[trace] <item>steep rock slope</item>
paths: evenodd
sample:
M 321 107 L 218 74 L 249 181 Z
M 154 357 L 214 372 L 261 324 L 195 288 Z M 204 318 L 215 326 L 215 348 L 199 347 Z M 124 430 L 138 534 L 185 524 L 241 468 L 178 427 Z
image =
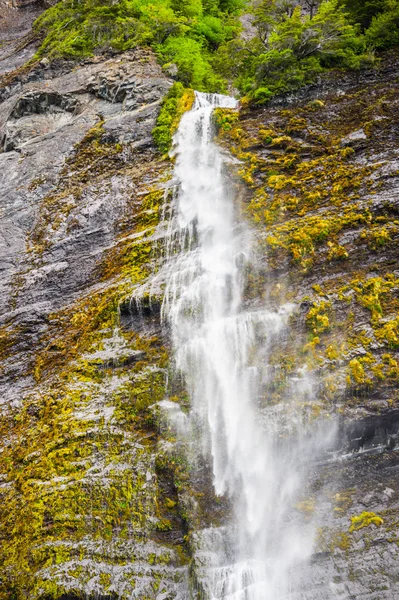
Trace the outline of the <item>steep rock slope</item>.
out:
M 149 52 L 137 51 L 110 58 L 100 57 L 78 65 L 42 63 L 31 69 L 5 75 L 0 90 L 1 161 L 1 284 L 0 341 L 1 363 L 0 598 L 188 598 L 188 530 L 195 550 L 196 532 L 223 523 L 229 511 L 226 499 L 214 500 L 207 468 L 190 480 L 182 458 L 174 454 L 174 434 L 159 424 L 157 404 L 166 395 L 185 405 L 184 386 L 168 382 L 168 342 L 160 330 L 157 299 L 144 294 L 162 244 L 162 232 L 157 229 L 172 165 L 156 153 L 151 136 L 162 97 L 171 86 Z M 265 418 L 273 418 L 289 434 L 294 426 L 312 429 L 321 417 L 331 416 L 331 429 L 338 432 L 329 450 L 314 462 L 302 502 L 291 509 L 293 520 L 318 522 L 318 548 L 308 569 L 295 574 L 297 597 L 390 599 L 398 595 L 397 374 L 397 230 L 397 63 L 394 57 L 384 62 L 384 68 L 358 82 L 351 76 L 328 80 L 319 87 L 265 109 L 219 113 L 220 140 L 241 161 L 236 175 L 242 195 L 244 218 L 252 221 L 260 265 L 248 276 L 247 303 L 277 306 L 288 300 L 295 305 L 290 328 L 270 352 L 272 376 L 260 398 Z M 194 581 L 202 566 L 198 559 L 193 568 Z M 141 304 L 133 299 L 139 285 Z
M 121 327 L 121 314 L 130 315 L 129 304 L 135 285 L 143 281 L 151 271 L 153 235 L 171 166 L 154 150 L 151 132 L 158 116 L 160 101 L 170 86 L 151 53 L 137 50 L 111 59 L 100 58 L 78 65 L 64 63 L 50 68 L 45 62 L 32 69 L 5 74 L 1 90 L 0 125 L 3 151 L 0 155 L 1 201 L 1 314 L 0 318 L 1 376 L 0 598 L 61 598 L 65 594 L 101 598 L 187 597 L 184 539 L 185 526 L 177 510 L 177 494 L 168 465 L 163 465 L 152 408 L 165 394 L 167 355 L 157 326 L 148 321 L 144 334 L 137 334 L 143 322 L 126 317 L 125 328 Z
M 11 2 L 7 0 L 1 0 L 0 6 L 0 74 L 3 74 L 21 66 L 34 55 L 36 47 L 35 40 L 31 30 L 32 23 L 43 10 L 43 4 L 35 0 L 26 3 L 22 2 Z
M 257 241 L 258 269 L 248 277 L 247 300 L 248 304 L 293 302 L 295 306 L 288 334 L 273 347 L 269 355 L 271 367 L 260 400 L 266 418 L 275 419 L 283 433 L 314 431 L 320 420 L 331 420 L 331 442 L 321 455 L 315 448 L 309 483 L 298 506 L 292 508 L 292 519 L 317 523 L 318 552 L 310 566 L 298 575 L 296 598 L 391 598 L 398 596 L 398 432 L 398 353 L 399 347 L 398 306 L 398 142 L 397 57 L 386 56 L 379 70 L 363 74 L 360 79 L 352 74 L 333 77 L 290 98 L 277 98 L 268 109 L 242 109 L 240 114 L 221 110 L 215 116 L 221 142 L 240 160 L 236 175 L 246 183 L 243 204 L 244 215 L 252 223 Z

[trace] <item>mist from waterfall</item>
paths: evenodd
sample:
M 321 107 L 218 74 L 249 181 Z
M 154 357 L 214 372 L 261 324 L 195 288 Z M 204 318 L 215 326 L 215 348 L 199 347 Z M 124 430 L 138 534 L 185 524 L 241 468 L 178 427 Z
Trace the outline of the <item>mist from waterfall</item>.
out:
M 202 532 L 197 553 L 201 555 L 201 597 L 218 600 L 277 600 L 284 597 L 291 598 L 289 570 L 311 553 L 312 535 L 300 533 L 295 520 L 289 518 L 301 481 L 300 448 L 279 438 L 274 422 L 267 420 L 259 405 L 260 375 L 259 363 L 265 359 L 270 342 L 284 332 L 292 306 L 286 305 L 275 311 L 263 307 L 255 311 L 245 310 L 243 293 L 247 267 L 254 261 L 253 236 L 238 212 L 233 185 L 227 174 L 226 158 L 213 141 L 212 111 L 217 107 L 235 108 L 235 100 L 225 96 L 196 93 L 194 108 L 184 115 L 175 138 L 176 161 L 173 181 L 174 195 L 169 216 L 166 255 L 167 282 L 162 310 L 162 318 L 170 327 L 176 370 L 183 374 L 191 402 L 189 421 L 197 436 L 194 443 L 197 452 L 210 460 L 213 471 L 213 482 L 216 495 L 229 497 L 233 508 L 232 520 L 222 528 L 212 528 Z

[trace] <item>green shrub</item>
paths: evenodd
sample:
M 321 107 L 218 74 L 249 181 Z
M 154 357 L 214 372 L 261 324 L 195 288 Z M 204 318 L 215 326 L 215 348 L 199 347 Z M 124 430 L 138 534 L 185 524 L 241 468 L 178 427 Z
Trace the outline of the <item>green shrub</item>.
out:
M 167 153 L 171 149 L 173 135 L 177 127 L 183 113 L 191 107 L 194 97 L 193 89 L 185 89 L 181 82 L 176 82 L 170 89 L 163 101 L 156 125 L 152 132 L 154 140 L 159 150 L 163 153 Z
M 373 49 L 382 50 L 399 45 L 399 0 L 128 0 L 62 0 L 41 14 L 35 23 L 35 30 L 43 39 L 36 56 L 79 58 L 106 51 L 123 51 L 141 45 L 153 46 L 162 64 L 175 63 L 178 71 L 176 78 L 185 85 L 204 91 L 224 91 L 227 85 L 226 80 L 234 81 L 237 88 L 257 104 L 266 103 L 274 95 L 293 91 L 316 80 L 319 73 L 331 69 L 359 69 L 374 63 Z M 239 14 L 243 10 L 253 12 L 256 36 L 240 36 Z M 311 11 L 303 11 L 303 5 Z
M 255 103 L 259 103 L 262 104 L 266 102 L 271 99 L 271 98 L 274 94 L 270 90 L 269 88 L 263 87 L 259 87 L 254 91 L 253 96 Z
M 47 10 L 35 21 L 34 28 L 43 39 L 37 53 L 38 57 L 46 55 L 51 59 L 59 57 L 74 58 L 87 57 L 96 52 L 113 51 L 123 51 L 142 45 L 149 45 L 155 48 L 162 62 L 175 62 L 179 69 L 178 79 L 185 84 L 212 91 L 220 91 L 225 85 L 222 78 L 216 74 L 211 63 L 211 56 L 222 42 L 234 38 L 239 30 L 238 11 L 242 0 L 116 0 L 62 0 Z
M 162 63 L 174 63 L 178 66 L 179 80 L 186 86 L 191 86 L 200 91 L 208 91 L 213 92 L 222 91 L 224 84 L 222 78 L 216 75 L 209 61 L 209 56 L 201 43 L 194 39 L 182 36 L 180 37 L 169 37 L 165 44 L 157 48 L 157 53 Z
M 219 54 L 228 46 L 234 59 L 230 61 L 240 65 L 236 84 L 242 93 L 249 95 L 254 102 L 259 103 L 267 102 L 273 95 L 292 91 L 315 81 L 316 76 L 323 71 L 333 68 L 360 68 L 368 59 L 365 36 L 360 33 L 360 26 L 350 22 L 348 16 L 340 6 L 338 0 L 322 0 L 317 7 L 317 2 L 311 3 L 313 10 L 312 14 L 305 13 L 297 1 L 282 3 L 278 0 L 264 0 L 254 6 L 254 25 L 257 30 L 257 36 L 238 47 L 236 42 L 227 42 L 226 46 L 220 45 Z
M 391 9 L 374 17 L 369 28 L 366 30 L 366 39 L 368 44 L 378 49 L 388 49 L 399 45 L 399 2 L 394 0 L 390 4 Z

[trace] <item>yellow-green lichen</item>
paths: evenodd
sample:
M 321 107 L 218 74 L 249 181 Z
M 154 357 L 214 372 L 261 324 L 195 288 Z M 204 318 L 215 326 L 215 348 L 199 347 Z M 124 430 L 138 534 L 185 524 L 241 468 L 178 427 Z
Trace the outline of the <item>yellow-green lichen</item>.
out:
M 352 533 L 360 530 L 371 525 L 376 525 L 374 526 L 380 527 L 385 521 L 379 516 L 372 512 L 364 512 L 359 515 L 351 517 L 351 525 L 349 528 L 349 532 Z

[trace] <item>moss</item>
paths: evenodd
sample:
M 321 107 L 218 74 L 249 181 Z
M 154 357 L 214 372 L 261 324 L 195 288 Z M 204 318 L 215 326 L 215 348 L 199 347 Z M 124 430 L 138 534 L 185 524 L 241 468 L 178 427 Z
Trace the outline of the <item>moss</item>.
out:
M 65 592 L 62 570 L 69 569 L 79 591 L 97 572 L 96 581 L 105 594 L 109 583 L 107 572 L 100 569 L 101 563 L 124 566 L 126 584 L 123 598 L 128 598 L 138 577 L 133 564 L 131 573 L 126 566 L 136 558 L 126 555 L 126 544 L 153 538 L 161 550 L 154 555 L 154 565 L 181 562 L 181 521 L 176 493 L 170 489 L 173 472 L 159 478 L 155 469 L 158 436 L 151 406 L 164 397 L 168 354 L 158 338 L 121 330 L 119 307 L 148 276 L 153 249 L 148 237 L 157 225 L 164 197 L 164 184 L 169 175 L 168 164 L 151 155 L 145 155 L 138 166 L 119 162 L 120 147 L 104 144 L 101 121 L 75 149 L 66 168 L 71 169 L 72 186 L 62 182 L 52 200 L 46 199 L 32 233 L 31 257 L 37 259 L 45 255 L 48 248 L 47 236 L 63 213 L 62 194 L 72 191 L 77 202 L 84 188 L 121 169 L 136 181 L 137 197 L 128 207 L 117 226 L 118 235 L 114 247 L 105 251 L 98 261 L 95 274 L 100 281 L 98 288 L 48 317 L 47 328 L 40 334 L 29 368 L 37 383 L 35 391 L 25 397 L 22 408 L 0 416 L 0 431 L 5 443 L 0 459 L 0 474 L 5 483 L 0 492 L 0 543 L 1 599 L 31 597 L 57 598 Z M 119 341 L 136 360 L 131 364 L 122 360 L 108 362 L 97 357 L 114 338 L 116 329 Z M 25 334 L 9 326 L 0 331 L 2 358 L 11 356 Z M 112 556 L 104 556 L 104 546 L 112 548 Z M 145 473 L 152 473 L 151 481 L 145 481 Z M 169 522 L 171 526 L 156 527 Z
M 295 507 L 298 511 L 309 517 L 314 513 L 315 509 L 315 500 L 312 498 L 305 500 L 296 504 Z
M 213 120 L 218 131 L 221 135 L 223 132 L 227 132 L 231 130 L 233 125 L 238 121 L 239 114 L 237 110 L 231 109 L 217 107 L 213 112 Z
M 338 515 L 342 514 L 346 514 L 349 509 L 353 503 L 353 496 L 356 490 L 352 488 L 351 489 L 345 490 L 335 494 L 333 498 L 334 513 Z
M 324 107 L 325 105 L 326 104 L 322 101 L 317 99 L 309 103 L 307 106 L 308 109 L 316 111 Z
M 348 258 L 348 250 L 337 241 L 337 236 L 343 229 L 359 229 L 363 226 L 364 231 L 375 229 L 375 239 L 370 238 L 369 243 L 375 247 L 388 243 L 391 236 L 389 229 L 373 223 L 373 214 L 358 202 L 361 195 L 374 193 L 378 186 L 371 177 L 378 165 L 364 167 L 357 162 L 354 149 L 341 146 L 341 139 L 347 132 L 346 125 L 337 132 L 336 121 L 328 124 L 332 131 L 327 134 L 322 118 L 315 116 L 306 107 L 298 109 L 278 111 L 278 119 L 272 114 L 273 129 L 270 123 L 267 128 L 254 118 L 240 119 L 227 130 L 223 132 L 222 139 L 244 163 L 238 174 L 254 189 L 253 198 L 248 206 L 247 214 L 259 225 L 268 225 L 268 244 L 272 250 L 287 249 L 295 261 L 299 261 L 307 272 L 312 268 L 312 259 L 318 245 L 328 241 L 329 260 L 339 260 Z M 305 138 L 306 142 L 299 143 L 298 139 L 291 137 L 293 133 Z M 267 154 L 257 151 L 263 147 L 269 148 Z M 311 214 L 317 208 L 319 215 Z M 354 102 L 360 102 L 360 98 L 355 98 Z
M 384 343 L 388 348 L 393 349 L 399 349 L 399 317 L 395 317 L 386 321 L 379 327 L 374 330 L 377 340 Z
M 328 242 L 327 244 L 329 248 L 328 256 L 327 257 L 329 261 L 338 260 L 344 260 L 348 258 L 349 256 L 347 249 L 343 246 L 333 242 Z
M 0 526 L 0 561 L 2 572 L 9 573 L 9 581 L 18 582 L 18 598 L 27 594 L 34 599 L 39 589 L 55 595 L 63 591 L 61 584 L 43 579 L 40 574 L 43 569 L 54 570 L 59 565 L 75 560 L 90 559 L 90 545 L 86 547 L 85 539 L 113 541 L 134 537 L 146 530 L 151 531 L 155 519 L 157 531 L 167 532 L 172 529 L 172 522 L 158 513 L 158 507 L 167 503 L 157 489 L 155 474 L 151 486 L 142 475 L 152 467 L 156 448 L 156 435 L 148 415 L 148 407 L 165 396 L 166 352 L 155 338 L 148 339 L 128 334 L 126 340 L 132 349 L 142 353 L 142 360 L 129 369 L 129 381 L 123 376 L 115 389 L 115 376 L 112 368 L 90 371 L 81 359 L 65 365 L 63 374 L 53 381 L 45 394 L 26 399 L 23 410 L 4 417 L 0 422 L 0 429 L 9 441 L 0 458 L 0 471 L 9 485 L 1 491 Z M 89 337 L 80 345 L 80 353 L 98 347 L 101 338 L 98 333 L 95 341 Z M 112 397 L 102 397 L 109 376 L 114 376 Z M 105 417 L 104 401 L 113 406 L 112 421 Z M 87 574 L 85 570 L 73 574 L 81 582 Z M 168 496 L 167 510 L 175 509 L 176 503 Z M 4 598 L 8 598 L 9 586 L 6 579 L 4 585 Z M 95 471 L 101 473 L 104 468 L 106 473 L 96 482 Z
M 330 303 L 323 301 L 322 302 L 316 303 L 314 305 L 309 311 L 306 317 L 306 321 L 308 326 L 315 335 L 319 335 L 323 333 L 329 329 L 330 325 L 330 321 L 328 316 L 326 313 L 331 307 Z
M 166 153 L 171 149 L 173 137 L 182 116 L 185 112 L 191 109 L 194 101 L 194 91 L 191 89 L 185 89 L 181 83 L 174 83 L 165 97 L 163 101 L 156 125 L 152 133 L 156 144 L 158 148 L 162 153 Z
M 46 182 L 46 178 L 42 175 L 42 176 L 33 179 L 29 185 L 28 188 L 29 191 L 33 191 L 39 187 L 44 183 Z
M 349 532 L 352 533 L 360 530 L 371 525 L 376 525 L 374 526 L 380 527 L 384 523 L 383 519 L 379 516 L 372 512 L 364 512 L 359 515 L 351 517 L 351 525 L 349 528 Z
M 4 325 L 0 327 L 0 359 L 3 361 L 9 357 L 11 353 L 12 349 L 18 342 L 20 338 L 21 334 L 21 328 L 18 326 L 8 325 Z M 1 373 L 1 366 L 0 371 Z
M 330 543 L 330 549 L 332 553 L 337 548 L 347 553 L 350 549 L 351 545 L 351 538 L 344 532 L 338 532 L 332 536 Z
M 339 289 L 340 298 L 344 298 L 347 295 L 354 295 L 358 304 L 370 311 L 373 325 L 377 326 L 380 322 L 386 311 L 396 310 L 399 305 L 396 299 L 395 291 L 398 287 L 399 281 L 393 273 L 387 273 L 382 277 L 368 277 L 366 276 L 353 279 L 346 285 Z
M 338 550 L 348 553 L 351 548 L 352 540 L 350 536 L 345 532 L 333 530 L 329 528 L 325 527 L 318 529 L 316 539 L 316 545 L 319 551 L 325 552 L 329 552 L 333 555 Z
M 156 526 L 155 526 L 158 531 L 171 531 L 172 529 L 172 524 L 170 520 L 166 519 L 160 519 L 156 524 Z
M 177 503 L 173 500 L 169 498 L 166 498 L 165 503 L 166 508 L 171 509 L 175 508 L 176 504 Z
M 388 84 L 372 84 L 372 90 L 360 88 L 341 97 L 331 94 L 325 104 L 313 107 L 297 101 L 294 108 L 281 109 L 277 104 L 261 111 L 242 104 L 238 119 L 219 131 L 219 142 L 229 148 L 240 161 L 236 173 L 244 182 L 243 207 L 246 218 L 255 225 L 258 237 L 257 249 L 262 265 L 260 274 L 250 276 L 246 292 L 247 300 L 260 296 L 277 303 L 294 302 L 298 308 L 291 317 L 291 326 L 296 333 L 279 342 L 273 350 L 278 362 L 284 354 L 294 355 L 293 373 L 305 364 L 310 371 L 317 371 L 318 395 L 325 411 L 329 403 L 332 410 L 339 399 L 345 412 L 347 407 L 362 402 L 375 393 L 396 402 L 398 331 L 397 277 L 392 271 L 395 267 L 394 246 L 397 236 L 397 213 L 392 201 L 376 202 L 375 195 L 389 196 L 393 184 L 388 166 L 395 156 L 396 138 L 394 134 L 397 120 L 395 93 Z M 382 126 L 377 135 L 373 125 L 361 149 L 347 145 L 346 137 L 355 130 L 368 129 L 374 121 Z M 287 374 L 277 368 L 270 398 L 277 402 L 283 398 L 287 384 Z M 269 295 L 264 294 L 264 280 L 275 282 Z M 326 311 L 316 308 L 323 303 L 328 304 Z M 389 362 L 381 357 L 390 354 Z
M 364 361 L 361 359 L 352 359 L 349 363 L 349 367 L 350 373 L 348 382 L 349 384 L 353 381 L 357 385 L 368 383 L 371 381 L 367 378 L 366 373 L 364 366 Z
M 73 154 L 66 160 L 65 165 L 60 173 L 59 180 L 56 190 L 45 196 L 41 201 L 38 216 L 30 232 L 28 240 L 28 251 L 37 257 L 50 247 L 55 233 L 66 220 L 81 198 L 85 188 L 95 179 L 99 181 L 108 177 L 126 166 L 126 154 L 123 147 L 119 144 L 111 144 L 104 141 L 103 121 L 100 120 L 95 126 L 90 129 L 79 143 L 75 145 Z
M 350 208 L 338 217 L 338 215 L 328 214 L 323 217 L 316 216 L 304 217 L 291 221 L 283 225 L 278 225 L 273 228 L 267 238 L 268 247 L 273 251 L 280 249 L 288 250 L 293 260 L 300 263 L 305 270 L 312 267 L 313 261 L 309 259 L 315 255 L 316 247 L 325 241 L 329 238 L 334 237 L 344 229 L 353 227 L 363 223 L 367 223 L 367 215 L 362 212 L 358 212 Z M 347 258 L 347 251 L 339 247 L 331 241 L 333 251 L 330 246 L 329 260 L 335 259 L 338 253 L 338 258 Z
M 47 376 L 56 369 L 60 369 L 63 365 L 76 358 L 86 349 L 92 348 L 102 337 L 101 331 L 107 330 L 111 333 L 117 324 L 117 309 L 121 296 L 121 289 L 116 286 L 109 288 L 104 292 L 84 297 L 73 306 L 59 312 L 49 315 L 50 334 L 48 336 L 48 341 L 44 348 L 36 354 L 34 369 L 35 380 L 38 381 Z
M 366 241 L 369 249 L 377 252 L 383 250 L 384 247 L 392 242 L 392 237 L 398 230 L 398 223 L 394 222 L 386 225 L 380 225 L 378 224 L 370 228 L 370 231 L 362 232 L 361 239 Z

